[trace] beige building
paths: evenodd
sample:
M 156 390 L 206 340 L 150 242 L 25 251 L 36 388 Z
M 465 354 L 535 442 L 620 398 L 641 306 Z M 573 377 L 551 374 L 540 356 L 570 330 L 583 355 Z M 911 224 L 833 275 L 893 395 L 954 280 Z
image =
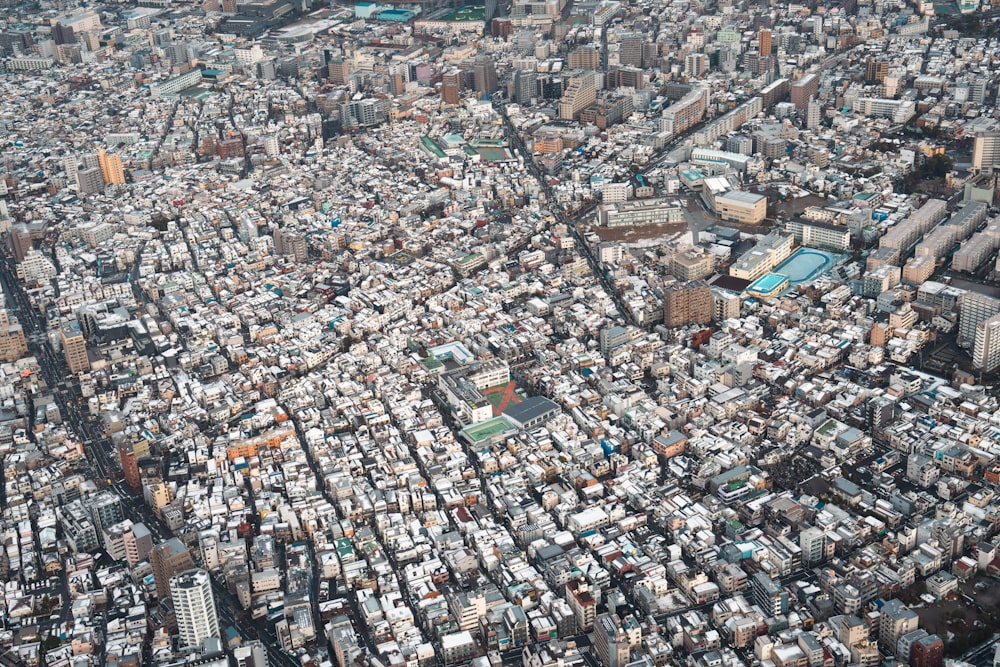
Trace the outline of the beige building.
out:
M 766 218 L 767 200 L 765 196 L 743 191 L 731 190 L 713 197 L 713 204 L 716 212 L 723 220 L 743 224 L 758 224 Z
M 60 330 L 60 338 L 66 363 L 71 373 L 90 371 L 90 363 L 88 358 L 85 338 L 78 322 L 74 320 L 63 324 Z

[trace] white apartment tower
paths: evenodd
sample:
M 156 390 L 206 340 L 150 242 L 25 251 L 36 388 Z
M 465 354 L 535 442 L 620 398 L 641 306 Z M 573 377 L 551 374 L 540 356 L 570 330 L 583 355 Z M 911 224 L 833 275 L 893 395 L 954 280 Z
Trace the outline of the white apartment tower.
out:
M 172 577 L 169 581 L 169 587 L 175 610 L 181 645 L 186 646 L 199 646 L 207 637 L 220 637 L 218 617 L 208 571 L 196 568 L 188 570 Z

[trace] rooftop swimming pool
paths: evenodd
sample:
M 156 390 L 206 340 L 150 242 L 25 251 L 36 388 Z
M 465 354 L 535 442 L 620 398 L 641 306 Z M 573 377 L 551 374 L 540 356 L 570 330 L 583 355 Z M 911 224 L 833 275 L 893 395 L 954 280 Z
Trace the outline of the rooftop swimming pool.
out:
M 783 283 L 787 283 L 787 279 L 784 275 L 780 275 L 776 273 L 768 273 L 758 279 L 747 288 L 746 290 L 762 294 L 769 294 L 780 288 Z

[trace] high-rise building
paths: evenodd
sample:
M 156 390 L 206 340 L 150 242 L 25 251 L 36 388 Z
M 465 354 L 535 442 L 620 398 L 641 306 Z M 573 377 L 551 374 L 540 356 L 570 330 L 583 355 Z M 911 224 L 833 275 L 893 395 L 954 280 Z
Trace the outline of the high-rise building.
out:
M 125 518 L 121 498 L 118 494 L 107 491 L 103 491 L 90 498 L 87 505 L 89 511 L 99 535 L 103 535 L 104 529 L 121 522 Z
M 596 612 L 597 602 L 591 593 L 587 582 L 578 579 L 574 579 L 566 583 L 566 599 L 575 617 L 577 632 L 588 632 L 593 629 L 596 618 Z
M 789 596 L 780 584 L 771 579 L 766 573 L 758 572 L 751 577 L 749 583 L 753 601 L 763 612 L 768 617 L 776 616 L 788 613 Z
M 971 347 L 974 343 L 979 324 L 1000 312 L 1000 299 L 973 292 L 968 292 L 962 298 L 959 313 L 959 329 L 957 339 L 959 345 L 966 348 Z
M 567 58 L 567 62 L 570 69 L 586 69 L 595 70 L 599 68 L 601 63 L 600 51 L 595 47 L 591 45 L 582 45 L 571 52 Z
M 978 323 L 976 328 L 973 346 L 973 367 L 985 373 L 989 373 L 1000 368 L 1000 311 L 998 313 Z
M 517 70 L 514 77 L 514 99 L 516 103 L 523 106 L 528 105 L 538 96 L 538 91 L 537 74 L 535 70 Z
M 442 74 L 441 95 L 442 101 L 447 104 L 459 104 L 461 101 L 461 91 L 463 87 L 464 79 L 464 73 L 458 69 L 452 69 Z
M 200 569 L 189 569 L 170 578 L 169 589 L 176 616 L 181 646 L 194 647 L 200 646 L 205 639 L 212 637 L 219 637 L 219 621 L 209 575 L 207 571 Z
M 105 149 L 100 149 L 98 152 L 99 165 L 104 183 L 121 185 L 125 183 L 124 173 L 120 156 L 106 153 Z
M 894 652 L 899 638 L 908 633 L 918 628 L 919 622 L 919 616 L 901 601 L 896 599 L 890 599 L 883 605 L 879 619 L 878 640 L 879 644 L 887 654 Z
M 621 41 L 619 51 L 619 63 L 624 66 L 642 67 L 642 60 L 644 37 L 640 35 L 630 35 L 625 37 Z
M 684 74 L 690 78 L 700 78 L 706 73 L 709 67 L 708 55 L 701 53 L 690 53 L 685 56 L 684 69 Z
M 497 89 L 497 72 L 493 60 L 488 56 L 479 56 L 474 60 L 473 73 L 474 88 L 477 93 L 486 95 L 494 93 Z
M 620 620 L 616 614 L 602 614 L 596 618 L 594 629 L 594 647 L 603 667 L 623 667 L 629 662 L 630 650 L 628 638 L 621 626 Z
M 790 88 L 790 97 L 791 101 L 799 111 L 807 110 L 808 102 L 816 96 L 818 92 L 819 78 L 816 74 L 808 74 L 793 83 Z
M 889 62 L 885 60 L 881 60 L 873 58 L 868 58 L 866 65 L 866 81 L 869 83 L 883 83 L 889 72 Z
M 79 193 L 83 195 L 103 192 L 105 183 L 102 171 L 99 166 L 80 169 L 76 172 L 77 188 Z
M 65 361 L 71 373 L 84 372 L 90 370 L 90 363 L 88 357 L 85 338 L 78 321 L 73 320 L 63 324 L 60 328 L 60 338 Z
M 692 324 L 707 324 L 711 322 L 714 310 L 714 306 L 710 288 L 702 282 L 696 281 L 680 286 L 670 287 L 665 290 L 663 307 L 664 317 L 664 325 L 670 327 L 677 327 Z
M 14 361 L 26 355 L 27 351 L 26 341 L 23 329 L 16 317 L 11 316 L 3 304 L 3 297 L 0 295 L 0 361 Z
M 984 131 L 976 133 L 974 145 L 972 165 L 974 171 L 988 173 L 992 173 L 995 169 L 1000 168 L 1000 131 Z
M 810 100 L 807 105 L 806 122 L 807 129 L 815 129 L 819 127 L 822 119 L 822 105 L 816 100 Z
M 157 595 L 161 599 L 170 595 L 170 579 L 179 573 L 191 570 L 194 566 L 193 559 L 187 547 L 178 538 L 172 538 L 157 545 L 150 554 L 150 562 L 153 572 Z
M 587 71 L 577 73 L 570 78 L 558 105 L 558 117 L 563 120 L 575 120 L 582 110 L 593 104 L 596 100 L 596 86 L 594 73 Z
M 758 51 L 762 57 L 769 57 L 772 53 L 772 31 L 767 28 L 762 28 L 758 33 Z

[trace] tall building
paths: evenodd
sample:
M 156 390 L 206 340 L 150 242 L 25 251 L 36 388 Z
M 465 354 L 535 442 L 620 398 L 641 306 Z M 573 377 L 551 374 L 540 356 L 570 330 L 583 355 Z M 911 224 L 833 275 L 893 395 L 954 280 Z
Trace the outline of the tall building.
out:
M 537 74 L 535 70 L 517 70 L 514 77 L 514 99 L 516 103 L 523 106 L 528 105 L 538 96 L 538 91 Z
M 595 621 L 593 642 L 596 653 L 604 667 L 623 667 L 629 662 L 630 652 L 628 637 L 622 628 L 618 616 L 614 614 L 601 614 Z
M 474 60 L 473 73 L 474 88 L 477 93 L 486 95 L 494 93 L 497 89 L 497 75 L 495 66 L 493 60 L 488 56 L 479 56 Z
M 685 56 L 684 69 L 684 74 L 690 78 L 700 78 L 708 71 L 709 65 L 708 55 L 701 53 L 690 53 Z
M 886 653 L 890 654 L 894 652 L 900 637 L 918 628 L 919 618 L 916 613 L 899 600 L 892 599 L 885 602 L 881 610 L 879 621 L 878 638 L 879 644 Z
M 762 57 L 769 57 L 772 53 L 772 31 L 767 28 L 762 28 L 758 34 L 758 51 Z
M 866 63 L 866 81 L 869 83 L 883 83 L 889 71 L 889 62 L 885 60 L 880 60 L 869 57 Z
M 985 373 L 989 373 L 1000 368 L 1000 311 L 998 313 L 978 323 L 975 334 L 973 346 L 973 367 Z
M 808 74 L 793 83 L 790 88 L 790 97 L 791 101 L 799 111 L 807 110 L 808 102 L 816 96 L 818 92 L 819 78 L 816 74 Z
M 968 292 L 962 298 L 959 313 L 959 329 L 957 339 L 959 345 L 966 348 L 971 347 L 974 343 L 979 324 L 1000 312 L 1000 299 L 973 292 Z
M 212 637 L 220 637 L 219 628 L 219 621 L 209 575 L 207 571 L 200 569 L 189 569 L 170 578 L 169 583 L 169 590 L 174 606 L 181 645 L 187 647 L 200 646 L 205 639 Z
M 807 129 L 815 129 L 819 127 L 822 119 L 822 105 L 816 100 L 810 100 L 807 105 L 806 124 Z
M 714 306 L 710 288 L 702 282 L 698 281 L 679 286 L 667 288 L 664 293 L 663 311 L 664 315 L 664 325 L 670 327 L 677 327 L 692 324 L 707 324 L 712 321 Z
M 65 360 L 70 372 L 74 374 L 90 370 L 90 363 L 88 358 L 85 338 L 78 321 L 74 320 L 64 323 L 60 328 L 60 339 Z
M 566 599 L 574 615 L 576 622 L 576 628 L 578 632 L 588 632 L 593 629 L 596 618 L 596 612 L 597 602 L 591 593 L 588 583 L 579 579 L 574 579 L 566 583 Z
M 768 575 L 762 572 L 758 572 L 751 577 L 749 583 L 753 601 L 763 612 L 768 618 L 788 613 L 789 596 L 780 584 L 771 579 Z
M 12 317 L 3 305 L 3 299 L 0 295 L 0 361 L 14 361 L 26 355 L 27 351 L 26 341 L 23 329 L 16 317 Z
M 596 47 L 589 45 L 583 45 L 573 50 L 568 56 L 567 61 L 570 69 L 584 69 L 595 70 L 599 68 L 601 64 L 601 56 L 600 52 Z
M 569 79 L 567 86 L 561 97 L 558 107 L 558 117 L 563 120 L 575 120 L 583 110 L 596 101 L 596 86 L 594 72 L 585 71 L 577 73 Z
M 992 173 L 995 169 L 1000 168 L 1000 131 L 984 131 L 976 133 L 974 145 L 972 165 L 973 170 L 979 172 Z
M 190 570 L 194 567 L 193 559 L 187 547 L 178 538 L 172 538 L 157 545 L 150 554 L 150 562 L 153 572 L 157 595 L 161 599 L 171 595 L 170 584 L 171 578 L 180 573 Z
M 630 35 L 625 37 L 621 41 L 619 51 L 619 63 L 624 66 L 642 67 L 642 59 L 644 38 L 640 35 Z
M 76 172 L 77 189 L 80 194 L 90 194 L 103 192 L 105 183 L 102 171 L 99 166 L 80 169 Z
M 106 490 L 90 497 L 87 506 L 99 535 L 103 535 L 104 530 L 124 520 L 124 512 L 121 497 L 117 494 Z
M 121 159 L 118 155 L 107 154 L 103 148 L 98 151 L 99 165 L 104 183 L 120 185 L 125 183 L 125 179 Z
M 446 72 L 442 75 L 441 94 L 442 101 L 446 104 L 459 104 L 461 101 L 461 91 L 463 87 L 464 79 L 464 73 L 458 69 L 453 69 Z

